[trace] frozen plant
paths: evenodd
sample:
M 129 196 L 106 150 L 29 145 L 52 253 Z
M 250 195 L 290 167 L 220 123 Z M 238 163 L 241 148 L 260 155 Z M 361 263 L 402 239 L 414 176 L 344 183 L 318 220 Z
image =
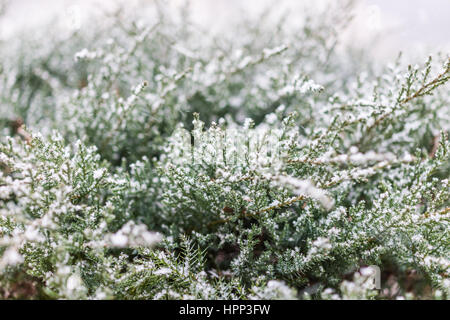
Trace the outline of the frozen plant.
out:
M 187 6 L 180 11 L 163 10 L 162 6 L 125 7 L 112 15 L 94 19 L 69 34 L 50 27 L 16 35 L 0 43 L 2 58 L 0 65 L 0 289 L 1 298 L 104 299 L 398 299 L 449 298 L 449 246 L 450 188 L 449 184 L 450 62 L 448 53 L 437 53 L 408 65 L 404 56 L 384 67 L 370 60 L 362 47 L 362 59 L 354 59 L 354 47 L 339 42 L 352 13 L 351 1 L 329 1 L 329 6 L 294 17 L 276 15 L 272 7 L 258 19 L 229 25 L 220 33 L 207 32 L 191 20 Z M 378 265 L 381 270 L 381 291 L 371 289 L 366 265 Z

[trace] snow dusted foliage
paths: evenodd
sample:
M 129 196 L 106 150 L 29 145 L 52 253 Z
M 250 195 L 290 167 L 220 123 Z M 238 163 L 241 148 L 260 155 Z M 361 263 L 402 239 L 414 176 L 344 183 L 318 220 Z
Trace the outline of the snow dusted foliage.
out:
M 270 18 L 270 10 L 258 20 L 229 26 L 221 33 L 208 33 L 189 20 L 188 11 L 168 12 L 160 7 L 125 8 L 70 33 L 41 30 L 1 42 L 0 83 L 0 238 L 0 296 L 4 298 L 113 299 L 406 299 L 429 298 L 446 299 L 450 298 L 449 198 L 450 62 L 448 54 L 436 54 L 415 65 L 407 65 L 401 57 L 383 68 L 363 59 L 354 61 L 354 49 L 336 45 L 352 13 L 350 4 L 332 1 L 322 12 L 312 11 L 294 23 L 286 17 Z M 380 266 L 382 291 L 374 290 L 368 265 Z

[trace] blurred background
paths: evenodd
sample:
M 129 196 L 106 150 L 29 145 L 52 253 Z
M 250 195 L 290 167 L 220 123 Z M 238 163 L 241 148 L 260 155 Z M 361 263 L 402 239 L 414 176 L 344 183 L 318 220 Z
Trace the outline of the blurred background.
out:
M 373 55 L 378 58 L 391 60 L 400 51 L 419 54 L 430 51 L 447 51 L 450 47 L 450 0 L 355 0 L 356 4 L 355 18 L 351 25 L 349 30 L 344 39 L 371 47 Z M 112 10 L 121 5 L 128 6 L 140 2 L 149 2 L 154 0 L 10 0 L 5 8 L 4 16 L 0 21 L 0 39 L 6 39 L 18 31 L 30 30 L 40 25 L 51 22 L 56 16 L 61 23 L 74 28 L 80 27 L 85 19 L 94 14 L 104 11 Z M 196 22 L 203 24 L 212 29 L 219 29 L 234 19 L 239 19 L 239 14 L 245 9 L 246 14 L 252 13 L 256 14 L 266 7 L 270 0 L 190 0 Z M 274 2 L 278 10 L 289 5 L 294 7 L 299 3 L 310 6 L 317 6 L 324 5 L 325 1 L 315 0 L 288 0 Z M 167 0 L 162 2 L 168 7 L 176 7 L 184 4 L 186 0 Z M 293 14 L 301 14 L 301 8 L 299 10 Z

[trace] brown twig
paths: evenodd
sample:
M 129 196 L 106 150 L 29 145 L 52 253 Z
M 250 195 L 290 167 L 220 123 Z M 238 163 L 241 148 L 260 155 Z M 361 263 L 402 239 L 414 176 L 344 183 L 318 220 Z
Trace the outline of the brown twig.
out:
M 264 208 L 256 212 L 252 213 L 247 213 L 244 208 L 241 212 L 241 216 L 244 217 L 255 217 L 265 212 L 289 206 L 297 202 L 305 199 L 306 198 L 304 195 L 300 195 L 295 197 L 291 198 L 284 202 L 271 206 Z M 222 224 L 230 221 L 232 217 L 228 217 L 230 218 L 221 219 L 210 222 L 207 226 L 210 227 L 218 224 Z M 225 212 L 229 212 L 229 208 L 225 206 L 224 210 Z
M 442 215 L 446 214 L 450 212 L 450 207 L 447 207 L 445 208 L 440 211 L 433 213 L 428 212 L 423 215 L 427 218 L 431 217 L 429 216 L 431 215 Z
M 411 101 L 428 93 L 430 88 L 430 90 L 446 81 L 449 77 L 444 78 L 446 74 L 448 74 L 450 70 L 450 60 L 449 60 L 444 71 L 431 81 L 425 84 L 418 90 L 413 94 L 405 98 L 398 102 L 398 106 L 403 105 Z M 395 108 L 390 111 L 385 113 L 376 120 L 367 130 L 365 136 L 374 128 L 377 126 L 389 116 L 397 109 Z
M 14 133 L 22 137 L 27 143 L 27 144 L 31 144 L 32 138 L 31 134 L 25 129 L 24 123 L 22 119 L 21 118 L 17 118 L 11 122 L 11 126 Z
M 437 150 L 439 146 L 440 138 L 439 134 L 438 136 L 437 134 L 433 139 L 433 143 L 432 148 L 429 154 L 430 158 L 434 158 Z

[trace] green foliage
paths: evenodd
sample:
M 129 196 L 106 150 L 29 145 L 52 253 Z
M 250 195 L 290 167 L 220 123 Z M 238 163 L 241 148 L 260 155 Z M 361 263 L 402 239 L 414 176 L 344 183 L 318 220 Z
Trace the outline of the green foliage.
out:
M 157 11 L 154 23 L 144 23 L 136 10 L 127 10 L 69 34 L 37 32 L 33 40 L 26 35 L 0 45 L 5 58 L 0 65 L 0 127 L 3 133 L 0 148 L 0 295 L 5 298 L 119 299 L 297 299 L 449 298 L 450 293 L 449 272 L 449 122 L 449 94 L 450 62 L 447 55 L 435 55 L 422 65 L 404 66 L 400 56 L 394 64 L 379 68 L 364 60 L 351 63 L 351 51 L 336 49 L 336 43 L 352 12 L 347 6 L 332 5 L 334 9 L 307 15 L 299 25 L 284 17 L 275 28 L 268 26 L 270 11 L 256 24 L 230 26 L 224 34 L 205 34 L 186 18 Z M 373 291 L 368 265 L 378 265 L 382 271 L 382 292 Z

